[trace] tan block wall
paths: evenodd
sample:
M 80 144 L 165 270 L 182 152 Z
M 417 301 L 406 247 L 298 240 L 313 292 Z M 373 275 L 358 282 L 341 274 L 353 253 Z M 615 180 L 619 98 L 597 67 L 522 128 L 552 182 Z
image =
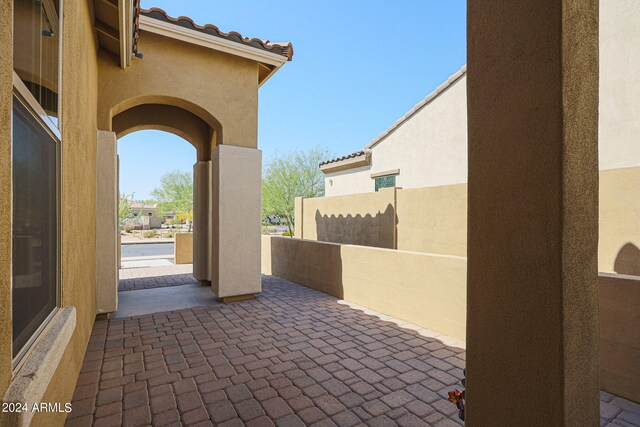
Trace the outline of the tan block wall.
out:
M 193 263 L 193 233 L 178 233 L 175 235 L 174 252 L 174 258 L 175 264 L 189 264 Z
M 385 189 L 375 192 L 329 197 L 302 199 L 296 198 L 296 237 L 312 240 L 386 248 L 396 248 L 402 250 L 461 256 L 466 256 L 467 184 L 410 189 Z
M 340 196 L 302 199 L 302 238 L 310 240 L 390 248 L 394 248 L 394 189 L 388 189 L 377 192 Z M 299 220 L 295 220 L 300 224 Z
M 423 327 L 465 341 L 466 327 L 466 258 L 453 256 L 437 255 L 351 245 L 347 245 L 262 235 L 262 269 L 265 274 L 272 274 Z
M 62 138 L 62 244 L 62 271 L 63 305 L 75 306 L 77 310 L 77 323 L 75 331 L 44 397 L 45 402 L 70 402 L 72 397 L 96 314 L 96 239 L 94 231 L 96 227 L 94 212 L 96 204 L 96 145 L 97 63 L 91 13 L 88 2 L 64 1 L 62 112 L 63 133 Z M 33 417 L 32 426 L 43 426 L 62 425 L 67 414 L 52 414 L 38 413 Z
M 421 252 L 462 256 L 466 256 L 467 236 L 467 184 L 441 186 L 412 189 L 403 189 L 397 191 L 397 212 L 398 218 L 397 229 L 398 249 Z
M 600 272 L 614 273 L 630 275 L 640 275 L 640 167 L 600 171 L 599 192 L 600 203 L 599 214 L 599 255 L 598 264 Z
M 599 344 L 600 360 L 600 385 L 603 390 L 640 403 L 640 330 L 638 326 L 640 322 L 640 280 L 635 277 L 627 277 L 618 275 L 600 274 L 599 279 L 599 324 L 600 340 Z

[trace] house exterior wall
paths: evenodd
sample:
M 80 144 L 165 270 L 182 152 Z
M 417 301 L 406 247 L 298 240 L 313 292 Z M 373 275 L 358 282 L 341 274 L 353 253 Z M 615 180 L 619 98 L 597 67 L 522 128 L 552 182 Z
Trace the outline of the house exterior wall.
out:
M 0 217 L 9 223 L 7 229 L 11 231 L 12 213 L 12 175 L 11 152 L 12 83 L 13 69 L 13 36 L 12 32 L 13 6 L 13 0 L 0 0 L 0 58 L 4 58 L 0 63 Z M 11 381 L 12 341 L 5 331 L 11 331 L 12 319 L 11 260 L 12 237 L 10 232 L 0 233 L 0 330 L 2 334 L 0 338 L 0 394 L 4 395 L 4 393 Z
M 64 306 L 75 306 L 77 310 L 76 328 L 44 396 L 45 402 L 70 402 L 84 357 L 96 314 L 96 234 L 92 231 L 96 229 L 94 212 L 96 204 L 96 144 L 97 66 L 96 45 L 89 2 L 68 1 L 64 2 L 62 84 L 62 212 L 62 301 Z M 66 417 L 64 413 L 56 414 L 38 413 L 33 417 L 32 426 L 61 425 Z
M 144 59 L 135 61 L 124 73 L 107 53 L 101 52 L 99 56 L 99 82 L 98 127 L 103 130 L 112 130 L 112 118 L 119 113 L 141 104 L 164 104 L 182 108 L 196 115 L 216 130 L 220 139 L 217 143 L 250 148 L 257 148 L 258 78 L 258 65 L 252 61 L 144 31 L 140 36 L 138 51 L 144 54 Z M 157 123 L 174 123 L 171 116 L 176 113 L 170 109 L 165 109 L 166 120 L 158 110 Z M 125 135 L 128 129 L 118 129 Z M 195 135 L 187 140 L 198 139 Z

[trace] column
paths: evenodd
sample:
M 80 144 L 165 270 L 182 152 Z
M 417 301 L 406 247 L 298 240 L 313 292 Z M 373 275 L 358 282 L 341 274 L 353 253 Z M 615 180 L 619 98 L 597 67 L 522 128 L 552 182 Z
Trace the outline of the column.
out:
M 209 172 L 211 165 L 211 161 L 198 161 L 194 166 L 194 204 L 193 227 L 193 276 L 202 284 L 208 284 L 211 280 L 209 249 L 209 239 L 210 235 L 209 220 L 209 206 L 210 182 Z
M 211 182 L 211 252 L 210 250 L 212 291 L 221 300 L 227 302 L 254 297 L 255 293 L 261 292 L 260 258 L 261 250 L 261 151 L 256 149 L 222 145 L 213 150 L 210 176 Z
M 118 300 L 119 235 L 118 212 L 119 195 L 118 182 L 118 167 L 116 134 L 112 132 L 99 130 L 97 134 L 96 171 L 97 192 L 96 199 L 96 293 L 97 313 L 109 313 L 117 310 Z
M 598 0 L 490 0 L 468 3 L 468 151 L 469 155 L 468 216 L 467 426 L 508 426 L 515 425 L 576 426 L 599 425 L 597 336 L 598 134 Z

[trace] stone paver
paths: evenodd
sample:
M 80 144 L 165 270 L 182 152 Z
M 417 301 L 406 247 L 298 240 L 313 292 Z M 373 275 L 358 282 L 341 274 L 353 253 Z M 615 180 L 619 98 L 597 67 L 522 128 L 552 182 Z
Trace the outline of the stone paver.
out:
M 272 276 L 264 276 L 263 292 L 254 300 L 118 319 L 96 321 L 74 397 L 67 425 L 247 425 L 251 426 L 358 425 L 462 425 L 453 406 L 446 399 L 448 390 L 459 386 L 465 355 L 464 349 L 444 345 L 439 341 L 339 303 L 337 299 Z M 631 425 L 640 412 L 637 405 L 602 392 L 602 424 L 617 427 Z
M 119 282 L 118 291 L 128 291 L 185 285 L 190 284 L 197 283 L 192 274 L 193 268 L 192 264 L 181 264 L 168 266 L 139 268 L 121 269 L 119 272 Z

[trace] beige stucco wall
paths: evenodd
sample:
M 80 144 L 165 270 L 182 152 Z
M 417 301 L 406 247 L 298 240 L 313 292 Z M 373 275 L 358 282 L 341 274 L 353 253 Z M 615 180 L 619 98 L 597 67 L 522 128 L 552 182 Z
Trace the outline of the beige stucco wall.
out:
M 467 153 L 466 100 L 466 76 L 463 76 L 384 139 L 372 148 L 371 166 L 332 173 L 325 175 L 325 195 L 332 196 L 374 191 L 374 181 L 370 174 L 396 169 L 401 169 L 396 181 L 397 187 L 408 188 L 438 186 L 465 183 L 467 179 Z
M 600 381 L 601 389 L 631 400 L 640 403 L 640 327 L 640 280 L 636 277 L 605 274 L 600 274 L 599 285 Z
M 599 271 L 604 272 L 632 275 L 640 275 L 640 167 L 600 171 L 600 182 L 599 195 L 600 199 L 599 238 Z
M 340 196 L 300 199 L 296 199 L 296 237 L 312 240 L 387 248 L 396 248 L 401 250 L 462 256 L 466 256 L 467 184 L 408 189 L 382 189 L 378 192 L 372 192 Z
M 119 217 L 118 206 L 119 202 L 117 144 L 115 132 L 107 131 L 98 131 L 97 136 L 96 171 L 96 184 L 97 192 L 95 213 L 96 219 L 96 300 L 98 313 L 108 313 L 116 311 L 118 303 L 119 261 Z
M 262 236 L 262 271 L 266 274 L 272 274 L 403 320 L 460 340 L 465 341 L 466 317 L 466 259 L 462 257 L 438 255 L 360 246 L 311 241 L 285 237 Z
M 12 342 L 10 333 L 12 321 L 11 299 L 12 301 L 11 278 L 12 216 L 11 131 L 12 103 L 12 78 L 13 72 L 12 59 L 13 55 L 12 34 L 13 0 L 0 0 L 0 55 L 3 59 L 0 63 L 0 216 L 5 222 L 5 232 L 0 234 L 0 330 L 3 334 L 0 340 L 0 395 L 3 395 L 11 380 Z
M 64 7 L 62 109 L 63 132 L 62 137 L 62 269 L 63 304 L 77 307 L 77 315 L 75 331 L 44 397 L 46 402 L 70 402 L 96 315 L 96 235 L 91 231 L 96 229 L 95 216 L 91 214 L 96 207 L 96 133 L 97 69 L 96 48 L 90 8 L 88 2 L 64 1 Z M 49 426 L 62 424 L 67 414 L 49 414 L 39 413 L 34 416 L 32 426 Z
M 248 148 L 220 145 L 213 152 L 211 163 L 210 177 L 212 191 L 210 224 L 212 229 L 212 245 L 210 249 L 211 287 L 213 293 L 219 298 L 249 295 L 261 292 L 260 260 L 261 210 L 261 189 L 262 155 L 260 150 Z
M 397 233 L 398 249 L 403 250 L 462 256 L 466 257 L 467 237 L 467 184 L 452 185 L 411 189 L 397 190 Z
M 296 229 L 301 228 L 303 239 L 340 243 L 390 248 L 394 248 L 394 234 L 395 210 L 394 189 L 385 189 L 380 191 L 346 196 L 307 198 L 302 200 L 302 206 L 303 214 L 296 218 Z
M 141 104 L 166 104 L 181 108 L 195 115 L 207 123 L 218 132 L 223 144 L 255 148 L 257 143 L 258 75 L 258 66 L 255 62 L 147 32 L 141 32 L 138 51 L 144 54 L 144 60 L 135 59 L 126 72 L 122 71 L 108 54 L 101 52 L 99 56 L 99 90 L 98 123 L 101 129 L 111 130 L 113 116 Z M 167 120 L 156 120 L 160 123 L 172 123 L 171 112 L 167 111 Z M 124 134 L 127 129 L 118 129 Z M 130 121 L 130 126 L 136 125 Z
M 640 166 L 640 3 L 636 0 L 600 0 L 600 71 L 599 148 L 600 170 Z
M 189 264 L 193 263 L 193 233 L 178 233 L 175 235 L 174 254 L 174 260 L 175 264 Z

